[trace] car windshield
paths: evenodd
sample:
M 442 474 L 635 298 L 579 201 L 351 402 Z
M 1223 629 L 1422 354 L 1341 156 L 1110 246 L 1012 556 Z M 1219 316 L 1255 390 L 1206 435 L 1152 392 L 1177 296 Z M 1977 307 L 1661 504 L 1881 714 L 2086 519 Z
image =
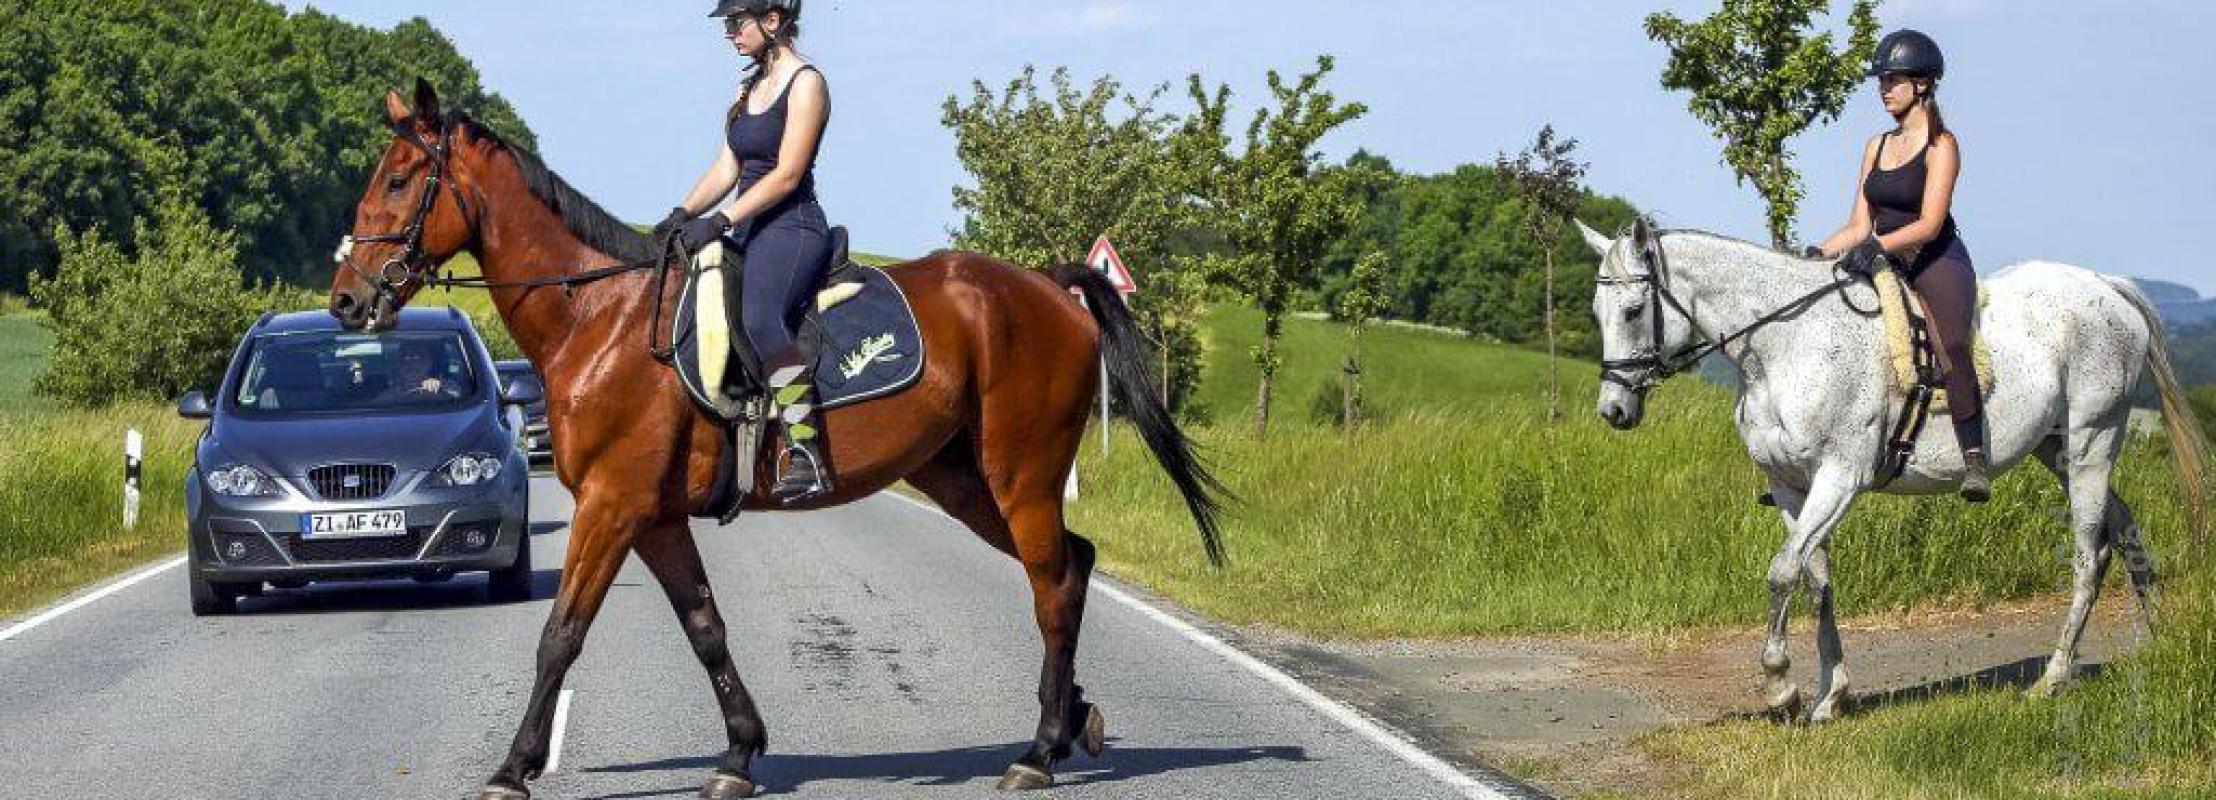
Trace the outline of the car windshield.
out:
M 477 377 L 461 335 L 451 332 L 420 332 L 378 334 L 319 332 L 259 336 L 233 399 L 238 410 L 248 413 L 298 413 L 452 409 L 466 404 L 478 394 Z

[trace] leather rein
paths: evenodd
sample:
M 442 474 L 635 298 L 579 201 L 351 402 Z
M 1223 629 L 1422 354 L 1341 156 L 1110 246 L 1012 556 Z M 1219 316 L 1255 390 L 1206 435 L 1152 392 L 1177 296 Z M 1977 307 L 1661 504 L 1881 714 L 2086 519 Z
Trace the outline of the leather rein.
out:
M 1641 394 L 1674 376 L 1692 368 L 1708 355 L 1748 336 L 1762 328 L 1804 310 L 1818 300 L 1861 280 L 1853 275 L 1845 276 L 1801 296 L 1734 332 L 1720 338 L 1709 335 L 1670 289 L 1666 256 L 1659 243 L 1661 233 L 1657 232 L 1653 241 L 1640 249 L 1639 257 L 1646 270 L 1643 274 L 1598 277 L 1596 283 L 1603 286 L 1645 285 L 1652 326 L 1650 345 L 1634 349 L 1627 357 L 1601 360 L 1602 380 Z M 1688 345 L 1666 355 L 1662 351 L 1665 339 L 1664 306 L 1674 311 L 1690 325 L 1699 337 L 1699 343 Z

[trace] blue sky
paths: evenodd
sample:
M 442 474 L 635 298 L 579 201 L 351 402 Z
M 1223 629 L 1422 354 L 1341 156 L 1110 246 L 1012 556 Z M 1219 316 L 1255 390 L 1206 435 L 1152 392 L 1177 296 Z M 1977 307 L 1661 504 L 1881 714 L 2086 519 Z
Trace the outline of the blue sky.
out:
M 949 189 L 963 179 L 939 105 L 980 77 L 996 87 L 1028 64 L 1070 67 L 1081 78 L 1108 73 L 1137 88 L 1198 72 L 1248 98 L 1260 93 L 1265 69 L 1304 70 L 1323 51 L 1340 59 L 1332 89 L 1372 110 L 1324 143 L 1334 157 L 1367 147 L 1407 170 L 1433 173 L 1521 148 L 1544 121 L 1581 140 L 1594 189 L 1623 196 L 1668 223 L 1763 239 L 1761 205 L 1719 164 L 1717 143 L 1656 80 L 1666 53 L 1641 33 L 1642 14 L 1657 6 L 1703 16 L 1718 2 L 1556 2 L 1051 0 L 987 4 L 812 0 L 801 48 L 830 76 L 836 110 L 818 173 L 826 209 L 867 251 L 913 255 L 944 245 L 957 218 Z M 2216 69 L 2216 6 L 2182 0 L 1892 0 L 1880 10 L 1885 26 L 1914 26 L 1933 34 L 1947 50 L 1951 73 L 1940 98 L 1965 147 L 1956 214 L 1981 269 L 2038 258 L 2181 282 L 2216 295 L 2216 258 L 2203 248 L 2216 212 L 2216 113 L 2205 81 Z M 535 128 L 548 163 L 625 218 L 657 220 L 712 157 L 741 63 L 705 15 L 710 0 L 613 3 L 606 0 L 316 0 L 311 6 L 379 28 L 422 15 L 444 30 Z M 1843 217 L 1862 140 L 1889 124 L 1866 86 L 1838 122 L 1795 140 L 1810 191 L 1799 229 L 1804 240 L 1827 234 Z

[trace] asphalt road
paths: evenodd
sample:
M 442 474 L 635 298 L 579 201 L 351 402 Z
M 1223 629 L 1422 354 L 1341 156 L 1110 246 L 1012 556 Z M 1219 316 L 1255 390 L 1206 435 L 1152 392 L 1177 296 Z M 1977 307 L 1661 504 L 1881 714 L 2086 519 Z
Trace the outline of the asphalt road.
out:
M 187 609 L 183 570 L 169 569 L 0 642 L 0 794 L 9 798 L 456 798 L 473 790 L 506 751 L 567 537 L 570 499 L 549 479 L 535 485 L 537 601 L 488 606 L 477 575 L 434 586 L 400 582 L 308 588 L 245 601 L 240 617 L 196 620 Z M 729 625 L 734 655 L 769 724 L 770 752 L 757 767 L 771 794 L 801 797 L 983 797 L 1032 734 L 1040 646 L 1020 569 L 949 520 L 898 497 L 880 496 L 844 508 L 802 515 L 754 515 L 729 528 L 696 528 Z M 1358 724 L 1300 697 L 1304 689 L 1219 652 L 1153 611 L 1095 591 L 1084 626 L 1078 678 L 1108 717 L 1109 752 L 1064 763 L 1051 797 L 1485 797 L 1486 790 L 1452 786 Z M 572 691 L 556 769 L 534 785 L 536 796 L 562 798 L 689 798 L 720 752 L 724 738 L 709 688 L 659 589 L 635 561 L 624 570 L 567 686 Z

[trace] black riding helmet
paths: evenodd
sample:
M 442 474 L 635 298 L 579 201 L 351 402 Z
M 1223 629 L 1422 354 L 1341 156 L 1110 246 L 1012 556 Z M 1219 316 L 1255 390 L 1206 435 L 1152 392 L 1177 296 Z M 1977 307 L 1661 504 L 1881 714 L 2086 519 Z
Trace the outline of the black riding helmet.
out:
M 1891 74 L 1901 74 L 1916 78 L 1936 80 L 1943 78 L 1945 73 L 1945 60 L 1937 43 L 1926 34 L 1910 29 L 1904 29 L 1891 33 L 1882 39 L 1875 49 L 1868 76 L 1875 77 Z
M 744 15 L 753 16 L 776 10 L 783 12 L 787 19 L 796 19 L 801 15 L 803 0 L 718 0 L 709 17 L 727 17 L 735 15 Z

